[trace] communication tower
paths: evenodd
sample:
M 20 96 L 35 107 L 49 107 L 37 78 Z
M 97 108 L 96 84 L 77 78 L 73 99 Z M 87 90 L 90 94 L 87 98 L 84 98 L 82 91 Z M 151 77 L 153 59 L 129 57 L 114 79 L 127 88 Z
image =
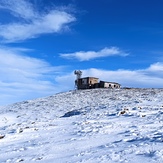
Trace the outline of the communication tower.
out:
M 82 75 L 82 71 L 78 70 L 75 70 L 74 73 L 76 75 L 75 86 L 77 89 L 78 87 L 78 81 L 81 77 Z

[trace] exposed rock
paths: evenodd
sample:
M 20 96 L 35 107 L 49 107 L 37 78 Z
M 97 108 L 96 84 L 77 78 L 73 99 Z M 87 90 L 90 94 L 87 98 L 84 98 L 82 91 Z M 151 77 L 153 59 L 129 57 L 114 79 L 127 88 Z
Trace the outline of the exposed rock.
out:
M 0 139 L 3 139 L 5 136 L 6 135 L 0 135 Z

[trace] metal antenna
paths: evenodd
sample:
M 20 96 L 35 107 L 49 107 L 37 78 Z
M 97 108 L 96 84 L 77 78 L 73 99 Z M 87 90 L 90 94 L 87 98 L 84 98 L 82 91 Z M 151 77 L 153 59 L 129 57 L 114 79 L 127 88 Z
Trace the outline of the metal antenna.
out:
M 74 73 L 77 77 L 77 79 L 80 79 L 82 75 L 82 71 L 78 70 L 75 70 Z
M 75 86 L 76 87 L 78 88 L 78 79 L 80 79 L 82 75 L 82 71 L 78 70 L 75 70 L 74 73 L 76 75 Z

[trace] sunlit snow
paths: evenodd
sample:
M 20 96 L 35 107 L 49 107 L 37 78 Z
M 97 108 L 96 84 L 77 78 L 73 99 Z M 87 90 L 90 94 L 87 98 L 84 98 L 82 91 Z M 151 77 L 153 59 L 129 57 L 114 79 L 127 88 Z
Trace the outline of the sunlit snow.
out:
M 163 89 L 121 89 L 117 90 L 105 89 L 93 89 L 91 90 L 87 90 L 71 91 L 64 93 L 57 94 L 53 96 L 23 102 L 0 108 L 0 163 L 30 162 L 51 163 L 128 163 L 163 163 Z

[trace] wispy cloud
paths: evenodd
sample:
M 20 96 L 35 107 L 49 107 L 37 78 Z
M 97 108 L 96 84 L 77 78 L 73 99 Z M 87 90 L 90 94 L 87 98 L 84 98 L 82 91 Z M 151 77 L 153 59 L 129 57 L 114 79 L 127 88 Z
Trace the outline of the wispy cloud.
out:
M 104 57 L 115 56 L 126 56 L 129 54 L 122 51 L 117 47 L 105 47 L 105 48 L 99 51 L 81 51 L 73 53 L 60 54 L 60 56 L 66 59 L 76 59 L 80 61 L 88 61 L 92 59 Z
M 84 69 L 83 74 L 87 74 L 91 76 L 96 76 L 100 78 L 102 80 L 117 82 L 118 82 L 123 86 L 132 87 L 149 88 L 162 88 L 163 86 L 163 81 L 162 74 L 160 74 L 161 69 L 157 69 L 154 74 L 149 68 L 145 68 L 147 69 L 129 70 L 119 70 L 113 71 L 98 69 L 91 69 L 85 70 Z M 154 65 L 155 65 L 155 63 L 150 66 L 150 67 Z M 162 65 L 163 67 L 163 63 L 161 63 Z
M 148 68 L 148 71 L 153 72 L 159 72 L 159 74 L 163 74 L 163 63 L 158 62 L 153 64 Z
M 32 99 L 38 97 L 54 94 L 54 93 L 62 91 L 62 87 L 59 86 L 55 81 L 55 77 L 62 74 L 62 71 L 66 68 L 63 66 L 55 67 L 50 65 L 50 64 L 43 60 L 30 57 L 24 55 L 25 51 L 24 49 L 11 49 L 3 47 L 0 47 L 0 75 L 1 73 L 0 80 L 0 90 L 1 94 L 0 99 L 0 105 L 14 102 L 28 99 Z
M 47 12 L 41 11 L 41 12 L 36 9 L 29 1 L 24 0 L 18 1 L 20 0 L 3 0 L 1 1 L 0 2 L 0 8 L 2 8 L 11 12 L 11 14 L 17 18 L 21 18 L 22 19 L 17 19 L 17 21 L 12 23 L 0 25 L 0 37 L 2 37 L 4 41 L 9 42 L 15 42 L 27 39 L 36 37 L 39 35 L 49 33 L 57 33 L 63 30 L 64 29 L 66 29 L 68 24 L 76 20 L 74 16 L 71 14 L 63 10 L 57 9 L 50 10 Z
M 146 68 L 147 69 L 129 70 L 117 70 L 113 71 L 102 69 L 97 69 L 93 68 L 87 69 L 82 70 L 83 74 L 83 77 L 88 76 L 98 77 L 100 80 L 116 82 L 120 83 L 122 86 L 123 87 L 129 87 L 148 88 L 163 88 L 163 63 L 155 63 Z M 60 84 L 65 85 L 68 80 L 70 84 L 70 88 L 69 89 L 73 87 L 74 85 L 74 80 L 75 78 L 73 73 L 71 72 L 72 73 L 62 76 L 60 76 L 56 77 L 56 80 L 59 81 Z
M 33 5 L 27 1 L 23 0 L 19 1 L 21 0 L 1 0 L 0 3 L 0 7 L 1 9 L 5 9 L 7 10 L 16 17 L 20 17 L 26 20 L 32 20 L 33 18 L 37 18 L 38 14 L 37 16 L 37 12 L 35 12 Z

